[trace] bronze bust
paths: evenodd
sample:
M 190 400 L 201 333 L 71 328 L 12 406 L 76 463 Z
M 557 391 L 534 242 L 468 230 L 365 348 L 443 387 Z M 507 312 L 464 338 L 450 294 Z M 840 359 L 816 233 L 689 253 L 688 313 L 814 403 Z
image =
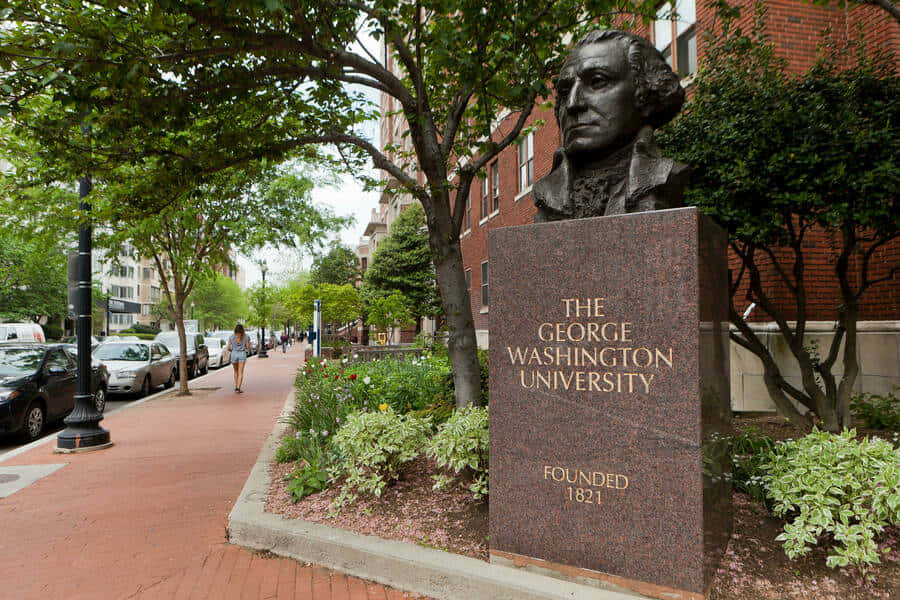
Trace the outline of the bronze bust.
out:
M 563 142 L 554 154 L 551 172 L 535 184 L 533 193 L 537 211 L 534 222 L 541 222 L 657 210 L 681 206 L 683 192 L 690 170 L 688 166 L 662 157 L 653 137 L 653 130 L 668 123 L 681 110 L 685 94 L 678 77 L 666 63 L 662 55 L 645 39 L 630 33 L 616 30 L 594 30 L 577 42 L 565 60 L 556 84 L 555 114 Z

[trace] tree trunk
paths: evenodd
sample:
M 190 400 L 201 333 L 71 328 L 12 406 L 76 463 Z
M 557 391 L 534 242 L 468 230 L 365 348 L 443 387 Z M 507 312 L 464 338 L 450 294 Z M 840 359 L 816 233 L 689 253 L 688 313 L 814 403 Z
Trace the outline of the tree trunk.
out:
M 175 317 L 175 321 L 176 331 L 178 332 L 180 353 L 179 360 L 179 378 L 180 382 L 179 395 L 190 395 L 188 383 L 187 360 L 186 356 L 187 352 L 186 335 L 183 314 L 183 298 L 176 298 Z
M 429 240 L 434 256 L 436 280 L 440 291 L 444 313 L 449 335 L 448 350 L 454 380 L 456 404 L 458 408 L 481 404 L 480 369 L 477 357 L 477 345 L 469 295 L 467 290 L 459 241 L 450 241 L 449 236 L 434 232 L 430 231 Z

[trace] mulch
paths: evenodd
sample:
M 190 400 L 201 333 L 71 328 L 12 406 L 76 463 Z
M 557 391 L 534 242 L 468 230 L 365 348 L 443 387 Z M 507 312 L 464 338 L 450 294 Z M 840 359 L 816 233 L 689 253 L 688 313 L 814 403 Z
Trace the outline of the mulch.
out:
M 328 506 L 339 493 L 336 487 L 307 497 L 296 503 L 291 502 L 285 477 L 293 471 L 295 465 L 274 463 L 270 468 L 271 484 L 265 510 L 291 518 L 303 519 L 370 535 L 432 547 L 484 560 L 488 558 L 488 503 L 472 501 L 470 493 L 461 487 L 445 491 L 432 491 L 432 476 L 440 472 L 437 465 L 429 459 L 419 458 L 405 468 L 399 481 L 386 489 L 381 498 L 364 498 L 333 516 Z M 900 600 L 900 527 L 888 528 L 881 539 L 881 548 L 888 551 L 866 579 L 852 569 L 831 569 L 826 566 L 827 547 L 819 546 L 797 560 L 789 560 L 775 539 L 782 529 L 782 522 L 767 512 L 763 505 L 736 491 L 733 495 L 733 533 L 713 583 L 709 600 Z M 738 431 L 754 426 L 778 440 L 801 437 L 803 432 L 775 415 L 735 416 L 734 429 Z M 876 435 L 891 440 L 894 432 L 860 429 L 857 435 Z

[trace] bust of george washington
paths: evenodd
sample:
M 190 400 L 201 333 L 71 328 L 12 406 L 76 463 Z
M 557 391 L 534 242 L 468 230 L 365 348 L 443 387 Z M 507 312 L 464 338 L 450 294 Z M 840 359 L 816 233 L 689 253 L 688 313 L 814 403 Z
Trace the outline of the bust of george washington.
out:
M 678 77 L 666 63 L 662 55 L 645 39 L 630 33 L 614 30 L 594 30 L 577 42 L 565 60 L 555 86 L 556 96 L 555 113 L 563 144 L 554 152 L 552 171 L 534 185 L 534 199 L 537 206 L 536 222 L 592 217 L 681 207 L 683 191 L 690 171 L 688 166 L 662 156 L 654 140 L 653 130 L 668 123 L 681 110 L 685 94 Z

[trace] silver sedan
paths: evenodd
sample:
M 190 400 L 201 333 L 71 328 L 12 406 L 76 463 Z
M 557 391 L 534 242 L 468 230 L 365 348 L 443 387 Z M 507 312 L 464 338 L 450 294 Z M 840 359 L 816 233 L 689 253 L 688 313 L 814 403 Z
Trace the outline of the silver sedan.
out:
M 209 351 L 209 367 L 221 367 L 231 363 L 231 354 L 227 347 L 227 340 L 216 337 L 205 337 L 204 339 Z
M 100 345 L 93 351 L 93 356 L 105 364 L 109 372 L 109 393 L 136 393 L 140 396 L 146 396 L 154 386 L 163 385 L 168 388 L 174 386 L 176 366 L 175 357 L 162 343 L 151 341 L 123 342 L 111 341 Z

